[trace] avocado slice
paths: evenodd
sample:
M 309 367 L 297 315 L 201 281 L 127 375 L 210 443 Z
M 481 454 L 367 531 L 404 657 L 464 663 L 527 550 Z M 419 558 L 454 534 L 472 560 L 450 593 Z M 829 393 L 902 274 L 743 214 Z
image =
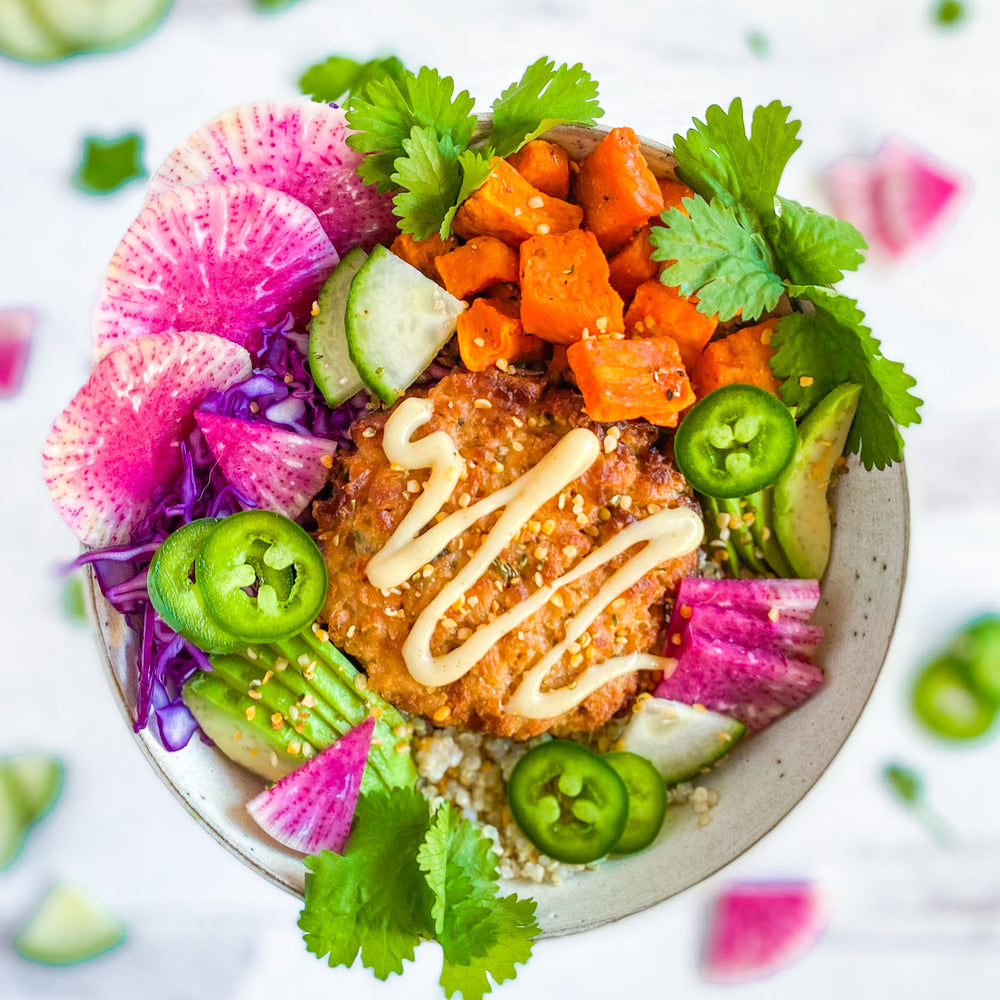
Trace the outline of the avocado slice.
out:
M 836 387 L 819 402 L 803 421 L 798 430 L 798 442 L 793 460 L 774 485 L 774 525 L 779 542 L 797 576 L 806 579 L 821 578 L 829 561 L 831 530 L 830 513 L 827 496 L 830 478 L 837 459 L 842 455 L 847 436 L 857 408 L 861 387 L 850 382 Z

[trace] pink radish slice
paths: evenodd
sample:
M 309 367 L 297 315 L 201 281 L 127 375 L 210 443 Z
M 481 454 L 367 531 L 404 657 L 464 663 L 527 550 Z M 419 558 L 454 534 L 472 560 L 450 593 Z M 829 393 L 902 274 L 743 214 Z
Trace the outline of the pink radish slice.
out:
M 740 982 L 764 977 L 788 966 L 811 948 L 821 935 L 827 921 L 828 909 L 822 892 L 810 881 L 764 883 L 744 882 L 731 885 L 715 902 L 707 933 L 703 963 L 703 976 L 714 982 Z
M 707 604 L 675 606 L 669 632 L 686 631 L 691 635 L 716 636 L 750 648 L 772 648 L 794 656 L 808 657 L 814 654 L 823 637 L 823 629 L 776 613 L 773 619 L 767 615 L 753 614 L 734 608 L 721 608 Z M 684 607 L 688 607 L 690 613 L 685 616 Z
M 259 794 L 247 804 L 247 810 L 266 833 L 284 846 L 306 854 L 313 854 L 320 850 L 330 850 L 340 854 L 347 843 L 369 751 L 375 720 L 370 717 L 307 763 L 284 777 L 274 787 Z
M 87 382 L 54 423 L 43 450 L 43 469 L 49 492 L 62 517 L 86 546 L 103 546 L 125 543 L 147 514 L 155 496 L 181 469 L 180 443 L 193 427 L 193 412 L 211 390 L 223 390 L 251 375 L 251 359 L 246 349 L 213 334 L 195 332 L 167 332 L 130 340 L 96 363 Z
M 0 398 L 16 395 L 21 386 L 29 352 L 31 340 L 36 324 L 36 315 L 32 310 L 20 308 L 0 310 Z
M 94 330 L 97 357 L 102 357 L 124 340 L 172 329 L 195 329 L 215 333 L 253 351 L 261 345 L 261 328 L 279 323 L 290 310 L 301 322 L 308 318 L 312 302 L 339 259 L 314 213 L 289 195 L 249 182 L 194 185 L 165 193 L 146 204 L 116 250 L 107 273 L 95 317 Z
M 336 447 L 333 442 L 318 437 L 309 437 L 261 422 L 253 422 L 198 411 L 195 418 L 208 446 L 229 483 L 261 508 L 297 518 L 327 481 L 329 466 L 322 463 L 331 459 Z
M 169 155 L 149 183 L 150 198 L 175 187 L 210 181 L 250 180 L 291 195 L 313 209 L 339 254 L 359 245 L 369 252 L 375 244 L 393 239 L 397 231 L 390 193 L 379 194 L 373 185 L 365 185 L 355 173 L 362 156 L 345 145 L 350 133 L 343 110 L 312 102 L 262 102 L 242 105 L 215 117 L 193 133 Z
M 818 606 L 820 594 L 818 581 L 801 579 L 719 580 L 689 576 L 680 583 L 675 606 L 709 604 L 721 608 L 733 608 L 747 612 L 766 615 L 776 608 L 782 617 L 806 622 Z

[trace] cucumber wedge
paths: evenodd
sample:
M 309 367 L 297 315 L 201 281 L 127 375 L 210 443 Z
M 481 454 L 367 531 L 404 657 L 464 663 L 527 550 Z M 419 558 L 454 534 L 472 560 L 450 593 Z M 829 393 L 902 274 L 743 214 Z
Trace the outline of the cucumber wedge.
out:
M 318 314 L 312 318 L 309 327 L 309 365 L 314 380 L 330 407 L 336 407 L 364 388 L 365 384 L 351 360 L 348 349 L 346 327 L 346 314 L 348 298 L 353 279 L 368 258 L 368 254 L 358 246 L 346 254 L 323 287 L 318 298 Z
M 745 733 L 746 726 L 737 720 L 706 710 L 701 710 L 679 702 L 652 698 L 639 703 L 623 733 L 623 749 L 647 758 L 657 769 L 668 786 L 692 778 L 724 756 Z
M 63 769 L 58 759 L 46 754 L 24 754 L 0 759 L 0 870 L 6 868 L 20 852 L 29 829 L 48 813 L 58 796 L 62 786 Z
M 4 0 L 0 5 L 0 53 L 19 61 L 39 63 L 56 61 L 71 53 L 71 49 L 65 42 L 51 31 L 47 24 L 41 23 L 25 0 Z
M 350 358 L 368 389 L 387 404 L 397 400 L 427 367 L 455 331 L 458 317 L 466 305 L 383 246 L 376 246 L 352 282 L 347 304 L 346 331 Z
M 125 938 L 125 927 L 88 891 L 77 884 L 61 883 L 55 886 L 13 942 L 15 950 L 25 959 L 49 965 L 70 965 L 93 958 L 110 950 L 120 944 Z

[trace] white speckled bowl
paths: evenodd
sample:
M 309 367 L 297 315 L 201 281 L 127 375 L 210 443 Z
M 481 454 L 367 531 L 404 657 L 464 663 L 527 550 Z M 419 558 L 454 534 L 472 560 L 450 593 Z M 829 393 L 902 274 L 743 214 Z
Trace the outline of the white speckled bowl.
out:
M 704 879 L 743 853 L 781 820 L 811 788 L 842 746 L 865 706 L 886 656 L 902 594 L 908 547 L 908 503 L 905 472 L 901 465 L 882 471 L 865 471 L 852 461 L 832 492 L 836 521 L 830 565 L 822 585 L 823 596 L 814 620 L 826 630 L 819 657 L 827 682 L 813 699 L 757 736 L 736 746 L 727 763 L 706 782 L 721 794 L 710 825 L 700 828 L 692 809 L 673 809 L 657 842 L 646 852 L 608 862 L 559 886 L 530 886 L 545 934 L 551 937 L 595 927 L 651 906 Z M 304 871 L 300 856 L 279 846 L 263 834 L 245 811 L 245 803 L 264 786 L 261 780 L 227 760 L 221 753 L 195 739 L 182 751 L 170 754 L 161 747 L 152 727 L 137 735 L 136 740 L 155 770 L 197 820 L 224 846 L 264 877 L 291 892 L 302 895 Z M 134 638 L 89 577 L 88 599 L 109 678 L 129 725 L 135 700 L 135 677 L 128 664 L 135 651 Z M 606 130 L 558 129 L 551 136 L 581 156 L 606 134 Z M 655 172 L 663 173 L 671 162 L 667 148 L 647 141 L 645 151 Z

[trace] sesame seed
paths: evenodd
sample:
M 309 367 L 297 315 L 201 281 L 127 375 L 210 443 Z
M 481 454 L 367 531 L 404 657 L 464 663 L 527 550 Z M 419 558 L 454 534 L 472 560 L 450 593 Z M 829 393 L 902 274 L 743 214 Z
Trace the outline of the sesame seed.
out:
M 578 525 L 586 525 L 589 523 L 589 519 L 586 514 L 582 513 L 577 513 L 576 521 Z
M 251 721 L 255 718 L 256 712 L 256 706 L 250 706 L 245 709 L 245 714 L 247 721 Z
M 512 450 L 516 452 L 522 452 L 524 449 L 522 444 L 518 441 L 513 441 L 511 445 Z
M 356 632 L 356 625 L 352 624 L 348 629 L 346 633 L 346 636 L 348 639 L 353 638 Z
M 261 700 L 262 696 L 258 690 L 254 689 L 250 689 L 247 693 L 250 698 L 254 700 Z
M 432 718 L 435 722 L 443 722 L 449 718 L 451 714 L 451 708 L 447 705 L 445 705 L 440 707 L 433 713 Z
M 416 479 L 412 479 L 407 482 L 406 489 L 408 493 L 414 494 L 419 492 L 421 488 L 420 484 Z
M 319 305 L 317 301 L 313 301 L 310 312 L 312 317 L 318 316 L 320 311 Z
M 544 200 L 539 194 L 528 199 L 527 203 L 528 207 L 535 209 L 543 208 L 544 204 Z
M 682 640 L 680 633 L 675 633 L 671 635 L 670 641 L 672 645 L 680 645 Z
M 809 387 L 813 385 L 814 381 L 813 377 L 804 375 L 799 378 L 798 382 L 801 387 Z
M 580 652 L 582 648 L 579 642 L 573 642 L 568 645 L 568 650 L 571 654 L 575 654 Z
M 320 457 L 320 463 L 324 468 L 331 469 L 333 465 L 333 459 L 331 455 L 325 454 Z
M 289 661 L 284 657 L 279 657 L 274 660 L 273 667 L 274 671 L 278 673 L 283 672 L 289 666 Z
M 504 465 L 498 461 L 494 461 L 492 467 L 492 471 L 496 473 L 502 473 L 504 470 Z
M 627 511 L 631 508 L 632 504 L 632 496 L 625 495 L 620 498 L 619 505 L 622 509 Z
M 652 515 L 658 513 L 661 509 L 660 505 L 654 504 L 650 504 L 647 508 L 648 515 Z
M 543 223 L 538 225 L 536 231 L 538 235 L 545 235 L 549 233 L 550 229 L 549 225 Z
M 571 667 L 576 667 L 580 666 L 583 662 L 583 657 L 579 652 L 571 657 L 570 662 Z
M 560 609 L 564 607 L 564 602 L 560 594 L 556 592 L 551 599 L 551 603 Z
M 524 427 L 524 423 L 519 417 L 512 417 L 512 421 L 516 427 L 520 428 Z
M 472 629 L 464 625 L 463 627 L 459 628 L 456 635 L 459 640 L 463 642 L 469 638 L 472 634 Z
M 536 560 L 542 560 L 546 557 L 547 553 L 547 548 L 543 545 L 538 545 L 534 550 L 533 555 Z
M 605 316 L 599 316 L 595 321 L 595 325 L 600 332 L 602 333 L 606 331 L 608 324 L 608 318 Z
M 433 575 L 434 569 L 432 565 L 426 564 L 421 571 L 421 576 L 424 578 L 428 578 Z
M 480 397 L 475 399 L 474 404 L 475 409 L 492 409 L 492 403 L 488 400 L 484 398 Z
M 562 552 L 566 559 L 570 560 L 575 559 L 578 554 L 577 548 L 573 544 L 569 544 L 563 547 Z
M 507 372 L 509 368 L 509 364 L 506 358 L 501 357 L 497 359 L 495 364 L 498 369 L 503 372 Z
M 369 439 L 375 437 L 377 432 L 374 427 L 367 427 L 362 432 L 362 437 Z
M 471 495 L 467 492 L 463 492 L 460 496 L 458 500 L 458 505 L 461 507 L 468 507 L 471 502 Z
M 693 608 L 689 605 L 684 604 L 679 609 L 679 613 L 682 618 L 688 619 L 692 616 L 693 612 Z
M 366 675 L 358 673 L 353 680 L 354 686 L 359 690 L 365 690 L 368 684 Z
M 485 345 L 485 339 L 481 337 L 476 337 L 478 338 L 474 338 L 474 345 L 482 349 Z
M 287 746 L 287 751 L 292 755 L 296 755 L 300 752 L 301 748 L 301 742 L 293 740 Z
M 547 519 L 541 526 L 541 530 L 544 534 L 548 535 L 552 534 L 555 528 L 555 521 L 552 519 Z
M 283 727 L 284 719 L 280 712 L 274 712 L 270 717 L 271 725 L 273 730 L 279 730 Z
M 781 614 L 779 608 L 771 608 L 768 612 L 767 616 L 771 622 L 776 623 L 780 620 Z
M 534 575 L 534 580 L 535 584 L 539 587 L 543 586 L 543 578 L 541 573 L 536 571 Z
M 402 754 L 407 752 L 409 746 L 407 740 L 401 740 L 395 744 L 394 749 L 397 754 Z
M 615 450 L 618 444 L 618 438 L 609 434 L 605 436 L 603 443 L 603 448 L 604 452 L 609 454 Z
M 533 534 L 537 534 L 541 529 L 541 524 L 536 520 L 528 520 L 525 526 L 529 532 Z

